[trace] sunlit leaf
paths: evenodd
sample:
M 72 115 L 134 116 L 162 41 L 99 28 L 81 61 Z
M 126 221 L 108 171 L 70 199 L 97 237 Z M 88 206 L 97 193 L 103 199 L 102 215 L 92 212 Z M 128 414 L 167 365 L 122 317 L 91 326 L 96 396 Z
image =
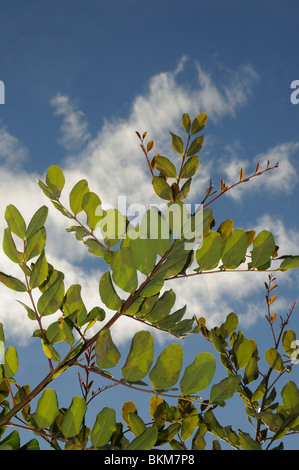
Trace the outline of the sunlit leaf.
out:
M 83 179 L 76 183 L 76 184 L 73 188 L 70 193 L 69 198 L 70 207 L 73 213 L 76 215 L 82 211 L 83 209 L 83 199 L 85 195 L 85 194 L 89 192 L 88 183 L 85 179 Z
M 95 349 L 97 359 L 96 360 L 97 364 L 101 370 L 103 369 L 115 367 L 118 363 L 120 359 L 121 355 L 114 343 L 111 336 L 110 329 L 104 328 L 100 333 L 97 339 Z
M 178 136 L 171 132 L 170 132 L 172 140 L 172 145 L 174 150 L 178 153 L 182 155 L 183 155 L 184 151 L 184 147 L 182 138 Z
M 46 242 L 46 230 L 43 226 L 42 228 L 32 235 L 27 241 L 25 249 L 25 257 L 27 262 L 34 257 L 39 255 L 41 253 L 45 246 Z
M 241 375 L 234 375 L 226 378 L 217 384 L 214 384 L 211 389 L 209 402 L 214 404 L 218 404 L 223 407 L 225 401 L 233 396 L 239 385 L 241 379 Z
M 154 190 L 159 197 L 165 200 L 167 200 L 171 201 L 173 197 L 172 189 L 171 188 L 164 178 L 159 176 L 154 176 L 152 180 L 152 183 Z
M 82 397 L 78 397 L 74 396 L 72 400 L 71 406 L 67 409 L 66 413 L 63 417 L 60 429 L 65 438 L 69 438 L 75 436 L 79 433 L 87 408 L 85 399 Z
M 115 410 L 107 407 L 104 407 L 102 411 L 97 414 L 95 423 L 92 429 L 91 434 L 91 441 L 94 447 L 101 447 L 105 445 L 110 439 L 113 433 L 116 429 L 116 419 Z
M 18 356 L 16 348 L 11 346 L 8 346 L 5 352 L 3 362 L 3 369 L 4 375 L 6 378 L 10 378 L 14 376 L 18 370 L 19 366 Z
M 234 269 L 239 266 L 239 265 L 243 260 L 245 256 L 247 248 L 247 237 L 245 231 L 241 229 L 235 229 L 228 238 L 224 241 L 224 245 L 221 257 L 224 267 L 228 269 Z
M 205 127 L 207 120 L 207 114 L 205 113 L 201 113 L 193 120 L 191 130 L 191 135 L 193 135 L 199 132 Z
M 58 405 L 57 396 L 55 390 L 49 389 L 45 389 L 41 397 L 38 401 L 37 409 L 33 415 L 34 420 L 37 425 L 39 429 L 48 428 L 54 421 L 59 412 Z
M 150 372 L 149 377 L 151 382 L 154 389 L 164 389 L 172 387 L 178 380 L 182 365 L 183 357 L 183 353 L 182 346 L 178 344 L 169 344 L 161 353 L 158 358 L 154 367 Z
M 252 267 L 257 268 L 261 267 L 267 263 L 275 249 L 275 241 L 273 236 L 271 232 L 265 230 L 260 232 L 257 236 L 253 242 L 252 257 Z
M 15 243 L 12 237 L 11 232 L 9 228 L 4 229 L 3 246 L 3 250 L 7 257 L 12 261 L 19 264 L 22 263 L 23 259 L 23 253 L 19 252 L 16 247 Z
M 272 369 L 282 372 L 284 369 L 283 362 L 281 356 L 278 351 L 274 348 L 271 348 L 267 350 L 265 354 L 265 357 L 268 363 Z
M 100 296 L 102 300 L 107 307 L 108 308 L 112 310 L 118 310 L 120 309 L 122 305 L 122 301 L 116 292 L 111 280 L 110 272 L 108 271 L 101 276 L 99 287 L 100 295 Z
M 19 237 L 19 238 L 24 239 L 26 235 L 26 224 L 21 214 L 17 208 L 13 205 L 11 204 L 6 207 L 5 214 L 5 218 L 9 228 L 10 228 L 11 232 L 12 232 Z
M 62 303 L 64 296 L 65 291 L 64 286 L 63 275 L 59 274 L 56 280 L 46 290 L 41 296 L 38 301 L 37 306 L 39 312 L 41 316 L 51 315 L 57 311 L 60 307 Z
M 48 213 L 48 208 L 45 206 L 41 206 L 35 213 L 29 223 L 28 228 L 27 226 L 26 237 L 27 239 L 34 235 L 37 232 L 43 227 L 46 221 Z
M 111 263 L 112 277 L 113 281 L 123 290 L 130 293 L 134 292 L 137 287 L 138 283 L 137 272 L 132 258 L 132 254 L 130 248 L 122 247 L 114 253 Z
M 156 168 L 164 175 L 171 178 L 176 178 L 177 176 L 176 169 L 172 162 L 166 157 L 159 155 L 158 155 L 154 157 L 154 163 L 153 168 Z
M 13 276 L 7 275 L 4 273 L 0 272 L 0 282 L 1 282 L 7 287 L 15 291 L 24 292 L 28 289 L 27 288 L 25 284 L 21 281 Z
M 148 373 L 151 367 L 153 361 L 154 349 L 153 336 L 147 331 L 141 331 L 136 333 L 132 339 L 129 353 L 125 363 L 121 370 L 122 374 L 126 381 L 131 382 L 135 382 L 140 380 L 145 377 Z
M 216 367 L 216 362 L 214 356 L 210 353 L 204 352 L 198 354 L 195 358 L 194 362 L 190 365 L 186 367 L 184 374 L 180 382 L 180 386 L 182 395 L 189 395 L 200 392 L 200 391 L 205 389 L 210 383 L 214 375 Z
M 65 178 L 61 168 L 55 165 L 51 165 L 48 169 L 46 176 L 46 184 L 48 187 L 51 193 L 54 197 L 55 198 L 59 199 L 60 195 L 65 183 Z
M 154 426 L 147 428 L 144 432 L 134 439 L 125 449 L 126 450 L 148 450 L 152 449 L 156 442 L 158 434 L 158 429 Z

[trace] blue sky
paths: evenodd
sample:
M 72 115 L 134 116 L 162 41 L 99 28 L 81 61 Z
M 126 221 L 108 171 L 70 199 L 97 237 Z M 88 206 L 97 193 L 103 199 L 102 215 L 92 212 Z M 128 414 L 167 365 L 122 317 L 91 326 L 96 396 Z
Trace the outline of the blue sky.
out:
M 182 113 L 187 112 L 194 117 L 201 112 L 208 112 L 204 147 L 200 155 L 201 166 L 194 186 L 193 201 L 197 203 L 211 176 L 216 188 L 221 178 L 228 182 L 237 181 L 241 166 L 248 174 L 254 171 L 257 161 L 262 165 L 268 159 L 274 164 L 279 161 L 280 167 L 220 199 L 214 206 L 216 225 L 231 217 L 237 226 L 247 229 L 271 229 L 280 248 L 280 254 L 299 254 L 298 196 L 299 192 L 299 137 L 299 106 L 291 103 L 291 82 L 299 78 L 297 45 L 299 2 L 234 1 L 124 0 L 114 1 L 68 0 L 16 1 L 1 6 L 0 25 L 0 79 L 5 83 L 5 104 L 0 107 L 0 231 L 5 227 L 3 215 L 7 204 L 14 203 L 29 221 L 36 208 L 48 203 L 36 184 L 36 177 L 43 178 L 49 165 L 59 164 L 65 172 L 68 188 L 85 176 L 104 202 L 115 204 L 118 195 L 127 195 L 131 203 L 151 203 L 151 182 L 134 130 L 147 131 L 158 153 L 172 155 L 168 131 L 180 132 Z M 240 314 L 240 323 L 250 338 L 263 339 L 269 333 L 264 317 L 264 274 L 245 274 L 238 277 L 210 276 L 171 286 L 177 291 L 177 305 L 187 304 L 191 313 L 209 318 L 211 323 L 220 323 L 232 309 Z M 69 283 L 80 282 L 91 308 L 98 300 L 99 265 L 86 257 L 86 251 L 64 231 L 68 223 L 51 208 L 48 227 L 48 255 L 56 266 L 69 273 Z M 30 346 L 28 342 L 33 326 L 4 286 L 0 286 L 1 302 L 0 319 L 5 325 L 8 341 L 19 346 L 28 359 L 38 345 Z M 277 308 L 283 316 L 298 295 L 299 275 L 294 272 L 278 276 L 279 286 Z M 121 323 L 113 332 L 121 347 L 138 327 L 131 324 L 126 337 Z M 1 270 L 16 275 L 14 269 L 1 252 L 0 257 Z M 189 341 L 192 349 L 206 347 L 197 338 Z M 26 360 L 22 374 L 30 373 L 33 383 L 36 379 Z M 298 331 L 299 322 L 296 310 L 290 328 Z

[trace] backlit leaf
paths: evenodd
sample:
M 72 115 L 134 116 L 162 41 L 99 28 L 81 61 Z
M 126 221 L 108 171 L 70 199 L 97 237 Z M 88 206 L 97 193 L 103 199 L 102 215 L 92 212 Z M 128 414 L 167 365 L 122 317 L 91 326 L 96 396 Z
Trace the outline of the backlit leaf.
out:
M 152 182 L 152 183 L 154 190 L 159 197 L 165 200 L 167 200 L 171 201 L 173 197 L 172 189 L 169 185 L 165 180 L 165 179 L 159 176 L 154 176 Z
M 19 366 L 18 357 L 17 351 L 15 347 L 9 346 L 6 350 L 3 361 L 3 367 L 4 375 L 6 378 L 10 378 L 14 376 L 18 370 Z
M 154 157 L 154 163 L 153 168 L 156 168 L 164 175 L 171 178 L 176 178 L 177 175 L 175 166 L 173 164 L 168 158 L 160 155 L 158 155 Z
M 28 263 L 28 261 L 41 253 L 45 246 L 46 240 L 46 230 L 43 226 L 42 228 L 31 236 L 27 241 L 25 249 L 25 254 L 26 260 Z
M 48 208 L 45 206 L 41 206 L 35 213 L 29 223 L 28 228 L 27 226 L 26 237 L 27 239 L 34 235 L 37 232 L 43 227 L 46 221 L 48 213 Z
M 199 165 L 199 158 L 196 156 L 192 156 L 186 160 L 182 169 L 180 177 L 183 178 L 189 178 L 195 175 L 198 169 Z
M 51 193 L 54 197 L 55 198 L 59 199 L 60 195 L 65 183 L 65 179 L 64 175 L 62 171 L 59 166 L 53 165 L 48 168 L 48 170 L 46 176 L 46 184 L 48 187 Z
M 157 427 L 154 426 L 147 428 L 144 432 L 134 439 L 125 449 L 126 450 L 149 450 L 153 448 L 156 442 L 158 436 L 158 432 Z
M 172 140 L 172 145 L 174 150 L 178 153 L 182 155 L 183 155 L 184 151 L 184 147 L 182 138 L 176 135 L 171 132 L 170 132 Z
M 101 369 L 111 368 L 117 365 L 121 357 L 120 353 L 114 343 L 111 336 L 110 329 L 104 328 L 100 333 L 97 339 L 95 349 L 97 359 L 96 360 L 98 366 Z
M 69 198 L 70 207 L 73 213 L 76 215 L 82 211 L 83 209 L 82 204 L 83 206 L 83 199 L 85 195 L 85 194 L 89 192 L 88 183 L 85 179 L 83 179 L 76 183 L 76 184 L 73 188 L 70 193 Z
M 104 407 L 102 411 L 97 414 L 95 423 L 92 429 L 91 434 L 91 441 L 94 447 L 101 447 L 108 443 L 113 433 L 116 429 L 116 421 L 115 410 L 107 407 Z
M 191 144 L 189 148 L 188 147 L 187 156 L 190 157 L 188 156 L 193 156 L 198 153 L 201 149 L 204 143 L 204 137 L 203 135 L 194 139 Z
M 205 127 L 207 120 L 207 114 L 205 113 L 201 113 L 193 120 L 191 130 L 191 135 L 193 135 L 199 132 Z
M 34 420 L 36 423 L 39 429 L 48 428 L 54 421 L 59 412 L 58 405 L 57 396 L 55 390 L 49 389 L 45 389 L 41 397 L 38 401 L 37 409 L 33 415 Z
M 63 418 L 60 429 L 65 438 L 69 438 L 77 435 L 80 431 L 81 425 L 83 421 L 84 416 L 86 412 L 87 408 L 85 399 L 82 397 L 78 397 L 74 396 L 72 400 L 71 406 L 67 409 L 66 413 Z
M 121 370 L 122 374 L 126 381 L 131 382 L 135 382 L 140 380 L 145 377 L 148 373 L 151 367 L 153 360 L 154 349 L 153 344 L 153 338 L 151 334 L 147 331 L 140 331 L 135 334 L 132 340 L 129 353 L 125 363 Z
M 241 375 L 234 375 L 226 378 L 217 384 L 213 384 L 210 394 L 210 398 L 209 400 L 211 404 L 218 404 L 223 407 L 225 401 L 233 396 L 239 385 L 241 379 Z
M 264 230 L 258 234 L 253 243 L 252 256 L 252 267 L 257 268 L 261 267 L 266 264 L 269 260 L 276 247 L 274 238 L 271 232 Z
M 39 312 L 41 316 L 51 315 L 57 311 L 60 307 L 62 303 L 64 296 L 65 289 L 64 288 L 63 276 L 61 272 L 55 281 L 46 290 L 41 296 L 38 301 L 37 306 Z
M 132 255 L 130 249 L 125 247 L 122 247 L 114 253 L 111 263 L 112 277 L 113 281 L 123 290 L 130 293 L 134 292 L 137 287 L 138 283 L 137 272 L 134 264 L 132 259 Z
M 16 278 L 12 276 L 4 274 L 5 273 L 0 272 L 0 282 L 1 282 L 7 287 L 13 290 L 21 292 L 25 292 L 27 289 L 26 285 L 23 282 Z
M 228 238 L 224 241 L 224 245 L 221 257 L 224 267 L 228 269 L 234 269 L 239 266 L 239 265 L 243 260 L 245 256 L 247 248 L 247 237 L 245 231 L 241 229 L 235 229 Z
M 5 214 L 5 218 L 7 222 L 8 226 L 12 232 L 20 238 L 24 239 L 26 235 L 26 224 L 22 216 L 18 210 L 14 205 L 11 204 L 6 207 Z
M 23 253 L 19 252 L 16 247 L 15 243 L 12 237 L 11 232 L 9 228 L 4 229 L 3 244 L 3 250 L 7 257 L 12 261 L 19 264 L 22 263 L 23 259 Z
M 208 270 L 213 269 L 217 267 L 221 256 L 223 245 L 223 241 L 220 233 L 214 231 L 209 233 L 205 238 L 204 236 L 203 242 L 200 248 L 196 252 L 196 259 L 200 270 Z
M 154 367 L 150 372 L 149 377 L 151 382 L 154 389 L 164 389 L 172 387 L 177 381 L 179 377 L 180 372 L 182 365 L 183 357 L 183 353 L 182 346 L 174 343 L 175 344 L 171 344 L 164 349 L 159 356 Z
M 82 207 L 85 212 L 87 215 L 87 224 L 91 230 L 95 230 L 99 221 L 100 221 L 103 216 L 103 213 L 101 209 L 101 201 L 97 194 L 93 192 L 86 192 L 83 197 L 82 203 Z
M 267 350 L 265 354 L 265 357 L 268 363 L 272 369 L 282 372 L 284 369 L 283 362 L 281 356 L 278 351 L 274 348 L 271 348 Z
M 111 279 L 110 272 L 108 271 L 102 275 L 100 281 L 99 288 L 100 296 L 102 300 L 107 307 L 108 308 L 112 310 L 117 310 L 117 311 L 121 308 L 122 304 L 122 301 L 116 292 Z
M 190 365 L 186 367 L 184 374 L 180 382 L 180 386 L 182 395 L 189 395 L 200 392 L 200 391 L 205 389 L 210 383 L 214 375 L 216 367 L 216 362 L 214 356 L 210 353 L 204 352 L 198 354 L 195 358 L 194 362 Z
M 279 270 L 284 271 L 284 270 L 293 269 L 299 267 L 299 256 L 287 256 L 282 262 L 280 265 Z
M 39 286 L 44 282 L 48 275 L 48 265 L 46 257 L 44 251 L 42 251 L 41 255 L 33 266 L 30 275 L 30 288 L 33 289 Z

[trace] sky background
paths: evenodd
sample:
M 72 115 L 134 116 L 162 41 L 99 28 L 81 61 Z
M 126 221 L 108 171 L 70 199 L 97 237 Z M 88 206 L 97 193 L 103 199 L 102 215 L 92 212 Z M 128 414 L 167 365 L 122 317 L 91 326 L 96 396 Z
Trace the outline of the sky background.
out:
M 273 165 L 278 161 L 279 168 L 231 191 L 212 206 L 217 228 L 224 219 L 233 219 L 235 227 L 258 230 L 267 229 L 273 232 L 281 254 L 299 254 L 299 225 L 298 214 L 299 192 L 299 106 L 291 103 L 291 81 L 299 79 L 297 44 L 299 6 L 297 1 L 238 1 L 152 0 L 148 2 L 141 0 L 63 0 L 25 1 L 1 2 L 0 21 L 0 79 L 5 83 L 5 104 L 0 106 L 0 231 L 5 228 L 4 211 L 9 203 L 15 204 L 28 222 L 35 211 L 43 204 L 49 205 L 47 249 L 47 260 L 66 273 L 66 285 L 82 283 L 82 296 L 88 308 L 102 304 L 97 291 L 102 265 L 87 254 L 85 247 L 64 231 L 69 222 L 52 207 L 37 185 L 37 178 L 44 178 L 48 166 L 58 164 L 66 176 L 65 202 L 70 188 L 80 179 L 87 178 L 91 190 L 96 191 L 104 203 L 117 204 L 117 195 L 127 195 L 128 204 L 157 202 L 151 186 L 151 178 L 134 131 L 147 131 L 149 139 L 154 139 L 156 152 L 173 158 L 169 131 L 183 135 L 181 116 L 185 111 L 193 118 L 202 111 L 208 114 L 204 146 L 200 154 L 200 168 L 193 184 L 190 202 L 199 203 L 211 177 L 217 190 L 222 177 L 228 184 L 238 181 L 241 166 L 247 175 L 253 173 L 258 161 L 263 169 L 268 158 Z M 220 324 L 231 311 L 238 313 L 245 336 L 256 339 L 260 347 L 272 347 L 270 331 L 265 320 L 265 273 L 238 274 L 232 273 L 197 277 L 168 284 L 177 292 L 177 307 L 187 304 L 189 315 L 205 316 L 211 325 Z M 22 358 L 19 381 L 34 385 L 43 375 L 42 367 L 47 365 L 40 353 L 39 340 L 29 340 L 35 326 L 15 299 L 26 301 L 23 296 L 0 285 L 0 320 L 4 325 L 8 344 L 16 345 Z M 296 271 L 277 275 L 278 285 L 275 311 L 284 316 L 294 300 L 298 300 L 299 276 Z M 111 331 L 116 343 L 125 350 L 131 337 L 140 327 L 136 322 L 120 322 Z M 197 337 L 184 340 L 187 365 L 196 353 L 209 347 Z M 119 403 L 119 386 L 100 395 L 95 409 Z M 0 270 L 13 275 L 19 274 L 14 265 L 0 252 Z M 238 408 L 222 412 L 233 428 L 238 428 Z M 57 386 L 62 394 L 61 406 L 70 403 L 70 395 L 61 379 Z M 133 399 L 142 406 L 143 397 L 122 392 L 123 401 Z M 299 319 L 295 309 L 290 326 L 298 335 Z M 162 348 L 170 339 L 158 334 L 157 343 Z M 79 395 L 78 381 L 75 376 L 71 379 Z M 298 370 L 290 378 L 298 382 Z

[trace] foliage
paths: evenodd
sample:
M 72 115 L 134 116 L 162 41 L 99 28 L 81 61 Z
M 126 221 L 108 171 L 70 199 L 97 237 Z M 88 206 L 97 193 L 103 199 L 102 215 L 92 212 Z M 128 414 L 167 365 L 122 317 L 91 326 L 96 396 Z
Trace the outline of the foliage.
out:
M 31 390 L 30 385 L 19 385 L 15 379 L 19 366 L 17 349 L 11 346 L 6 348 L 3 324 L 0 329 L 0 350 L 5 354 L 0 370 L 0 399 L 2 410 L 0 416 L 0 449 L 39 449 L 39 437 L 54 449 L 94 449 L 145 450 L 166 445 L 175 450 L 201 450 L 206 448 L 206 433 L 214 435 L 212 449 L 221 449 L 220 440 L 239 450 L 283 449 L 282 437 L 299 432 L 299 390 L 292 380 L 287 380 L 278 396 L 275 386 L 278 380 L 290 373 L 297 359 L 296 333 L 287 327 L 295 304 L 290 309 L 285 319 L 281 317 L 277 334 L 275 327 L 278 321 L 270 309 L 276 298 L 272 291 L 277 287 L 273 274 L 269 274 L 266 290 L 266 318 L 273 336 L 273 346 L 267 349 L 264 362 L 260 357 L 256 341 L 244 337 L 238 326 L 238 316 L 232 311 L 220 326 L 209 329 L 204 318 L 185 316 L 187 305 L 173 311 L 176 295 L 173 289 L 167 289 L 167 280 L 218 272 L 223 274 L 235 270 L 253 272 L 284 271 L 299 267 L 299 256 L 288 255 L 280 256 L 272 233 L 265 229 L 258 234 L 235 227 L 232 220 L 222 221 L 217 228 L 210 205 L 233 188 L 278 167 L 268 165 L 261 171 L 258 164 L 253 174 L 246 177 L 242 168 L 239 181 L 228 187 L 222 179 L 219 192 L 215 191 L 211 182 L 204 194 L 200 210 L 189 212 L 185 203 L 199 165 L 198 155 L 204 143 L 204 135 L 198 135 L 206 126 L 207 114 L 201 113 L 192 121 L 186 113 L 182 119 L 186 140 L 171 132 L 174 160 L 158 154 L 149 158 L 155 142 L 145 143 L 146 134 L 137 134 L 151 174 L 154 192 L 165 202 L 165 212 L 152 208 L 145 213 L 137 226 L 133 226 L 127 218 L 116 209 L 103 210 L 100 197 L 89 189 L 88 181 L 81 179 L 69 193 L 69 208 L 62 203 L 61 196 L 65 183 L 64 173 L 57 165 L 48 169 L 45 182 L 38 180 L 40 188 L 56 209 L 73 223 L 67 230 L 93 255 L 100 258 L 105 268 L 99 279 L 99 293 L 102 303 L 114 313 L 107 319 L 105 310 L 97 305 L 88 312 L 82 298 L 80 285 L 65 286 L 65 275 L 48 262 L 46 254 L 46 223 L 49 207 L 43 206 L 35 213 L 27 226 L 16 206 L 8 205 L 4 214 L 7 224 L 3 238 L 3 250 L 7 257 L 20 268 L 20 279 L 1 272 L 0 281 L 10 289 L 27 294 L 29 304 L 21 302 L 29 319 L 37 324 L 33 337 L 39 339 L 48 367 L 43 380 Z M 115 409 L 104 407 L 96 415 L 93 423 L 87 423 L 85 418 L 89 403 L 110 386 L 94 389 L 94 379 L 97 375 L 114 385 L 152 394 L 148 405 L 152 422 L 146 423 L 131 400 L 122 405 L 123 422 L 117 422 Z M 239 396 L 253 427 L 252 434 L 217 422 L 216 413 L 234 396 Z M 56 378 L 62 374 L 66 376 L 69 368 L 77 368 L 82 396 L 74 396 L 68 408 L 60 407 L 56 391 L 51 387 Z M 124 359 L 113 339 L 113 325 L 124 315 L 142 324 L 146 329 L 137 332 L 132 338 Z M 184 367 L 181 340 L 191 335 L 202 335 L 214 349 L 216 353 L 202 352 L 195 355 L 192 363 Z M 149 329 L 162 330 L 175 338 L 154 360 L 154 337 Z M 35 437 L 21 446 L 18 428 L 30 430 Z M 216 356 L 226 374 L 215 384 Z M 121 377 L 113 377 L 109 369 L 121 364 Z M 182 219 L 168 216 L 175 207 L 181 208 Z M 200 213 L 202 230 L 199 234 L 192 229 Z M 56 319 L 45 329 L 43 318 L 54 314 Z M 62 354 L 57 343 L 63 343 L 68 350 Z M 188 222 L 192 223 L 188 230 L 178 230 L 186 227 Z

